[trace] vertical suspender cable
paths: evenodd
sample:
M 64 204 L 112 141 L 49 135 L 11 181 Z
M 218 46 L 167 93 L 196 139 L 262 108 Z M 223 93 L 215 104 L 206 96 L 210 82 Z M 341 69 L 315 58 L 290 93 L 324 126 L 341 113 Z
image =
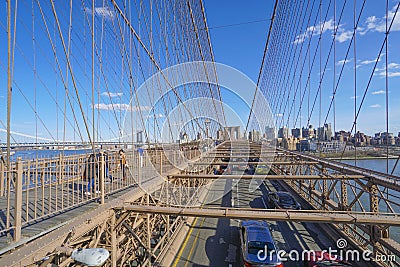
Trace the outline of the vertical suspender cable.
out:
M 10 169 L 11 171 L 10 164 L 10 148 L 11 142 L 10 138 L 11 132 L 10 126 L 11 110 L 12 90 L 11 77 L 11 0 L 7 0 L 7 195 L 11 194 L 10 193 L 11 182 Z M 6 229 L 8 229 L 10 225 L 10 218 L 9 214 L 10 208 L 10 197 L 7 197 L 7 210 Z
M 322 117 L 322 85 L 321 87 L 322 81 L 322 32 L 322 0 L 320 0 L 320 30 L 319 34 L 320 32 L 319 40 L 320 38 L 319 61 L 319 87 L 319 127 L 317 131 L 317 138 L 318 142 L 317 143 L 317 147 L 319 154 L 320 157 L 321 153 L 321 139 L 324 138 L 323 132 L 324 133 L 325 133 L 324 129 L 321 134 L 322 127 L 321 123 Z
M 92 83 L 91 87 L 92 91 L 92 132 L 93 144 L 96 140 L 95 131 L 95 106 L 94 102 L 95 92 L 95 80 L 94 73 L 95 65 L 94 67 L 95 50 L 94 52 L 95 43 L 94 36 L 95 26 L 94 21 L 95 23 L 95 0 L 92 0 L 92 27 L 91 31 L 92 43 L 92 59 L 91 63 L 92 63 L 91 75 Z M 94 143 L 92 146 L 93 146 L 94 149 Z
M 388 137 L 389 129 L 389 102 L 388 95 L 389 97 L 388 86 L 388 36 L 388 0 L 386 0 L 386 8 L 385 29 L 386 40 L 385 47 L 385 84 L 386 88 L 385 92 L 386 102 L 386 172 L 388 175 L 389 171 L 389 135 Z M 386 198 L 389 199 L 389 192 L 388 188 L 385 188 L 386 194 Z M 389 207 L 387 204 L 387 212 L 389 212 Z
M 354 41 L 353 45 L 354 57 L 354 104 L 354 134 L 355 138 L 354 149 L 355 147 L 354 154 L 354 163 L 356 167 L 357 165 L 357 138 L 359 138 L 359 137 L 357 133 L 357 76 L 356 47 L 356 22 L 357 18 L 356 11 L 356 0 L 354 0 L 353 19 L 353 37 Z
M 333 133 L 335 137 L 336 129 L 336 107 L 335 102 L 336 102 L 334 97 L 335 91 L 336 71 L 336 36 L 337 32 L 336 17 L 336 0 L 334 0 L 334 23 L 333 42 L 333 80 L 332 97 L 334 98 L 333 101 L 333 128 L 334 130 Z
M 252 103 L 250 110 L 248 119 L 246 125 L 244 133 L 246 135 L 251 117 L 254 106 L 256 100 L 259 84 L 260 86 L 260 80 L 262 75 L 266 54 L 268 50 L 268 45 L 270 40 L 270 36 L 272 31 L 272 28 L 275 16 L 276 10 L 278 4 L 278 0 L 276 0 L 275 3 L 273 12 L 270 23 L 268 35 L 266 43 L 264 50 L 263 56 L 260 69 L 256 86 L 253 98 Z
M 388 33 L 388 0 L 386 0 L 386 6 L 385 33 L 386 37 L 385 50 L 385 83 L 386 89 L 385 87 L 386 113 L 386 173 L 389 173 L 389 134 L 388 136 L 389 130 L 389 102 L 388 81 Z

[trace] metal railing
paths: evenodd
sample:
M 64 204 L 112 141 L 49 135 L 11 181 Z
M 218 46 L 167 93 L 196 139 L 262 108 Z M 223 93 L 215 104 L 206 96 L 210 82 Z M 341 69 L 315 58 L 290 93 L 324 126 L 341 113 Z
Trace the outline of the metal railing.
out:
M 0 237 L 10 235 L 15 242 L 21 240 L 21 229 L 26 225 L 55 215 L 86 203 L 96 201 L 103 204 L 107 195 L 131 187 L 169 171 L 184 163 L 184 158 L 188 159 L 198 156 L 199 150 L 173 150 L 165 151 L 161 149 L 152 149 L 141 151 L 131 149 L 125 152 L 125 160 L 122 160 L 118 150 L 108 151 L 98 151 L 94 154 L 91 153 L 67 156 L 61 154 L 57 157 L 29 160 L 23 160 L 19 158 L 7 168 L 4 163 L 0 162 Z

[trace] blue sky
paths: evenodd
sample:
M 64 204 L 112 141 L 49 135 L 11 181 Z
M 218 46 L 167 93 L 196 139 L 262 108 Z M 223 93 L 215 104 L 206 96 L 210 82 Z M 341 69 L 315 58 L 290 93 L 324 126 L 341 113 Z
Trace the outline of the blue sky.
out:
M 237 1 L 220 0 L 222 1 L 205 0 L 204 3 L 207 15 L 207 19 L 213 46 L 216 61 L 229 65 L 241 71 L 250 77 L 253 81 L 257 80 L 266 39 L 270 22 L 269 22 L 275 1 L 269 0 Z
M 64 125 L 62 110 L 67 106 L 67 128 L 75 124 L 73 114 L 65 97 L 65 92 L 61 74 L 68 84 L 71 99 L 81 133 L 85 132 L 71 78 L 66 76 L 67 67 L 60 39 L 54 38 L 60 66 L 59 70 L 52 53 L 52 47 L 48 40 L 46 29 L 38 7 L 34 8 L 35 22 L 36 58 L 33 58 L 32 23 L 32 12 L 31 3 L 20 2 L 18 12 L 13 97 L 12 130 L 21 133 L 38 137 L 46 139 L 62 138 Z M 220 0 L 204 0 L 206 13 L 215 60 L 238 69 L 250 77 L 253 81 L 257 80 L 272 11 L 275 0 L 234 1 Z M 355 100 L 360 101 L 384 36 L 385 1 L 368 1 L 361 17 L 357 37 L 357 93 L 354 97 L 353 79 L 354 55 L 350 52 L 336 97 L 336 129 L 351 130 Z M 129 109 L 129 85 L 127 77 L 118 65 L 118 48 L 122 40 L 112 39 L 103 46 L 103 52 L 108 59 L 102 67 L 110 80 L 102 81 L 100 68 L 96 69 L 96 87 L 100 88 L 96 94 L 96 120 L 101 117 L 100 130 L 104 133 L 102 138 L 112 138 L 118 135 L 118 126 L 115 121 L 123 119 L 123 112 Z M 77 13 L 81 14 L 74 17 L 74 25 L 81 25 L 73 28 L 71 48 L 73 65 L 81 100 L 90 128 L 91 106 L 90 36 L 84 12 Z M 385 70 L 385 56 L 379 62 L 358 121 L 358 129 L 369 134 L 385 130 L 385 80 L 382 74 Z M 390 130 L 396 134 L 400 131 L 400 50 L 400 15 L 398 15 L 389 38 L 389 115 Z M 6 50 L 6 5 L 4 0 L 0 8 L 0 121 L 6 124 L 6 70 L 7 59 Z M 346 8 L 343 21 L 340 26 L 337 44 L 337 57 L 334 63 L 331 59 L 326 73 L 327 77 L 333 76 L 333 65 L 339 73 L 350 38 L 353 20 L 352 11 L 352 2 Z M 332 95 L 332 78 L 325 78 L 322 87 L 323 104 L 322 113 L 324 118 Z M 63 2 L 57 2 L 63 34 L 68 35 L 68 6 Z M 58 36 L 47 1 L 40 1 L 52 36 Z M 310 29 L 303 29 L 290 45 L 297 46 L 311 38 L 315 42 L 320 35 L 310 36 Z M 113 14 L 99 5 L 103 2 L 99 0 L 96 4 L 96 21 L 100 23 L 99 16 L 109 23 Z M 326 21 L 326 29 L 322 34 L 323 47 L 327 47 L 332 35 L 332 18 L 331 14 Z M 149 73 L 140 73 L 137 65 L 133 65 L 135 83 L 140 84 Z M 311 73 L 312 87 L 319 83 L 319 66 Z M 67 138 L 79 140 L 78 131 L 74 125 L 75 131 L 67 130 Z M 235 104 L 241 101 L 226 93 L 223 100 Z M 310 123 L 318 127 L 318 112 L 314 112 Z M 389 8 L 391 12 L 399 1 L 389 0 Z M 307 116 L 305 107 L 301 114 L 303 126 Z M 74 10 L 83 10 L 80 2 L 75 2 Z M 148 33 L 141 31 L 144 42 L 148 42 Z M 35 77 L 32 66 L 36 59 L 37 77 Z M 246 119 L 248 110 L 240 106 Z M 299 122 L 293 126 L 291 117 L 289 127 L 299 127 Z M 4 141 L 4 133 L 0 132 L 0 139 Z M 357 0 L 358 11 L 362 2 Z M 328 116 L 328 122 L 332 122 L 332 116 Z M 325 9 L 328 1 L 323 1 Z M 39 117 L 35 116 L 35 106 Z M 276 117 L 281 116 L 276 109 Z M 160 48 L 154 43 L 155 50 Z
M 264 21 L 246 24 L 245 22 L 257 21 L 270 18 L 275 1 L 210 1 L 205 1 L 209 27 L 216 59 L 218 61 L 235 67 L 250 77 L 253 81 L 257 81 L 261 60 L 270 21 Z M 336 95 L 336 130 L 350 130 L 354 117 L 354 97 L 359 104 L 361 100 L 384 37 L 385 25 L 385 1 L 367 1 L 360 19 L 357 37 L 357 52 L 356 56 L 357 74 L 357 95 L 354 96 L 354 61 L 353 48 L 351 48 Z M 358 129 L 371 135 L 379 131 L 385 131 L 386 126 L 385 117 L 385 55 L 382 54 L 363 105 L 361 114 L 358 119 Z M 400 66 L 400 14 L 398 14 L 393 24 L 388 43 L 389 101 L 389 130 L 397 134 L 400 130 Z M 332 88 L 333 64 L 336 66 L 337 77 L 343 64 L 346 51 L 352 35 L 353 15 L 353 1 L 348 1 L 338 32 L 336 46 L 337 52 L 335 64 L 331 56 L 322 86 L 322 120 L 324 120 L 332 95 Z M 334 27 L 331 7 L 322 35 L 323 55 L 327 55 L 327 48 L 332 37 Z M 310 37 L 312 26 L 320 27 L 317 23 L 304 30 L 293 41 L 293 45 L 299 45 Z M 318 87 L 319 77 L 319 66 L 317 66 L 311 77 L 311 86 Z M 311 124 L 318 127 L 319 119 L 319 112 L 318 107 L 311 117 Z M 392 18 L 394 9 L 399 2 L 391 0 L 389 4 L 389 18 Z M 304 125 L 307 117 L 305 104 L 302 113 L 302 125 Z M 323 1 L 323 15 L 327 9 L 328 1 Z M 314 44 L 320 35 L 314 32 L 312 37 Z M 361 9 L 362 1 L 357 1 L 357 12 Z M 238 26 L 218 27 L 218 26 L 244 23 Z M 327 122 L 333 123 L 332 111 Z M 297 125 L 289 123 L 288 127 L 299 127 L 299 121 Z M 338 1 L 337 8 L 341 8 L 342 2 Z M 294 120 L 290 117 L 289 122 Z

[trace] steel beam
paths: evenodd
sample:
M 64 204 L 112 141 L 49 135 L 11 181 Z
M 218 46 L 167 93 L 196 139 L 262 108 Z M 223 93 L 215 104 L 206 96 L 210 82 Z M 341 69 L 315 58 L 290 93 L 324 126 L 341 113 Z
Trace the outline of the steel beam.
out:
M 268 209 L 264 210 L 254 209 L 226 208 L 188 208 L 170 207 L 154 206 L 132 205 L 126 205 L 124 206 L 116 207 L 115 209 L 140 213 L 148 213 L 174 215 L 182 216 L 197 217 L 227 218 L 234 219 L 266 220 L 275 221 L 290 221 L 303 222 L 326 223 L 332 223 L 336 224 L 340 223 L 353 224 L 383 225 L 400 226 L 400 214 L 379 214 L 355 212 L 340 212 L 317 210 L 282 210 Z
M 79 236 L 97 227 L 112 216 L 112 208 L 119 205 L 123 205 L 124 202 L 131 202 L 145 195 L 145 192 L 139 188 L 135 188 L 129 192 L 105 204 L 100 206 L 94 210 L 83 214 L 56 230 L 33 241 L 27 245 L 25 245 L 0 258 L 0 266 L 28 266 L 42 259 L 55 248 L 63 245 L 67 237 L 75 236 Z M 157 178 L 155 182 L 151 180 L 141 185 L 145 191 L 153 191 L 159 188 L 162 182 Z
M 344 180 L 361 179 L 365 177 L 361 175 L 331 174 L 333 175 L 289 175 L 291 174 L 283 175 L 228 175 L 230 174 L 224 175 L 202 174 L 177 174 L 168 176 L 166 176 L 170 179 L 176 178 L 195 179 L 254 179 L 277 180 L 310 180 L 314 179 L 323 180 L 329 180 L 340 179 Z
M 373 183 L 393 190 L 398 191 L 400 187 L 400 177 L 379 172 L 371 170 L 361 168 L 323 158 L 319 158 L 315 156 L 307 155 L 293 151 L 286 150 L 281 148 L 277 148 L 277 151 L 282 151 L 283 153 L 287 153 L 289 154 L 284 156 L 289 156 L 289 155 L 298 157 L 302 160 L 314 161 L 318 161 L 322 165 L 323 165 L 327 168 L 343 173 L 350 173 L 355 174 L 364 175 L 364 179 Z
M 252 158 L 257 157 L 255 158 L 261 157 L 265 155 L 274 155 L 277 153 L 264 153 L 264 151 L 261 155 L 253 156 L 245 155 L 241 156 L 229 155 L 215 155 L 211 154 L 211 153 L 206 156 L 203 156 L 199 158 L 202 159 L 211 159 L 228 158 L 240 158 L 242 159 L 248 157 Z
M 190 163 L 191 166 L 203 166 L 228 165 L 226 164 L 233 165 L 264 165 L 268 164 L 277 165 L 290 165 L 288 166 L 295 165 L 311 165 L 320 164 L 316 161 L 296 161 L 292 162 L 288 161 L 284 161 L 274 162 L 276 161 L 268 162 L 224 162 L 221 161 L 217 162 L 212 162 L 208 163 L 206 162 L 202 162 Z

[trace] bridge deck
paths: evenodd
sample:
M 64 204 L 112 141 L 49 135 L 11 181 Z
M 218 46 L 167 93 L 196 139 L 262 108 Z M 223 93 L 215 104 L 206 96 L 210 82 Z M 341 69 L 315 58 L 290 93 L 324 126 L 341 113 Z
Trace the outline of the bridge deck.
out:
M 180 249 L 176 259 L 172 266 L 238 266 L 243 266 L 239 236 L 239 221 L 226 218 L 199 218 L 194 221 L 185 240 Z M 335 248 L 335 242 L 330 239 L 323 230 L 324 226 L 319 225 L 312 223 L 278 222 L 269 221 L 274 239 L 279 249 L 289 252 L 291 249 L 296 250 L 301 253 L 304 250 L 321 250 L 330 247 Z M 267 181 L 261 185 L 258 189 L 253 192 L 247 190 L 250 184 L 250 180 L 240 180 L 238 184 L 231 180 L 223 180 L 215 184 L 214 190 L 224 190 L 233 189 L 220 200 L 205 206 L 237 207 L 242 208 L 266 208 L 266 204 L 262 197 L 269 191 L 275 191 L 278 184 Z M 289 261 L 284 266 L 303 266 L 302 262 Z
M 22 196 L 22 239 L 30 238 L 43 232 L 57 225 L 59 225 L 85 212 L 98 206 L 100 201 L 100 193 L 91 193 L 91 195 L 84 194 L 87 190 L 87 182 L 83 181 L 77 181 L 69 184 L 53 185 L 35 191 L 34 189 L 23 191 Z M 114 198 L 135 185 L 129 180 L 116 179 L 112 182 L 108 180 L 105 185 L 106 198 Z M 0 250 L 5 248 L 12 243 L 12 237 L 4 232 L 0 237 Z M 6 229 L 6 211 L 2 208 L 0 218 L 0 230 Z M 7 201 L 6 197 L 0 197 L 0 207 L 7 207 Z M 10 217 L 11 223 L 14 219 L 14 207 L 10 207 Z M 11 203 L 15 202 L 15 195 L 10 195 Z

